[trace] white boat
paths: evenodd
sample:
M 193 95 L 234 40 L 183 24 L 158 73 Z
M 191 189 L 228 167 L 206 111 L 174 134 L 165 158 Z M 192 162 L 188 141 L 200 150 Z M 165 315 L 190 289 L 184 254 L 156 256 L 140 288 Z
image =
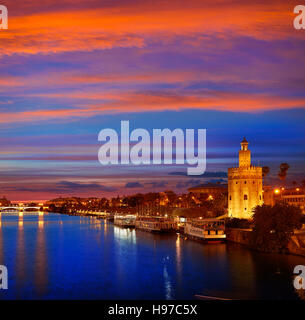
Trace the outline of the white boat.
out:
M 173 219 L 165 217 L 153 216 L 139 216 L 136 218 L 135 225 L 137 229 L 140 229 L 145 231 L 154 232 L 172 232 L 176 230 L 177 226 L 176 222 Z
M 200 240 L 211 241 L 225 241 L 226 237 L 225 230 L 225 225 L 224 220 L 214 219 L 196 219 L 189 222 L 188 221 L 185 225 L 184 231 L 186 235 L 192 238 Z
M 127 228 L 131 228 L 135 227 L 135 225 L 136 215 L 115 215 L 114 218 L 114 223 L 115 225 Z
M 102 219 L 110 221 L 113 221 L 114 219 L 114 214 L 106 212 L 100 212 L 96 215 L 95 215 L 98 219 Z

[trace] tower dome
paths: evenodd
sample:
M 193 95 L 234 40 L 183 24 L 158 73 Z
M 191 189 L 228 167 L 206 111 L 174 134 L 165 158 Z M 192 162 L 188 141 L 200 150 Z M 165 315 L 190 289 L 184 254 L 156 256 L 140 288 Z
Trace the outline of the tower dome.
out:
M 245 151 L 248 150 L 248 146 L 249 144 L 245 137 L 244 137 L 241 143 L 241 150 Z

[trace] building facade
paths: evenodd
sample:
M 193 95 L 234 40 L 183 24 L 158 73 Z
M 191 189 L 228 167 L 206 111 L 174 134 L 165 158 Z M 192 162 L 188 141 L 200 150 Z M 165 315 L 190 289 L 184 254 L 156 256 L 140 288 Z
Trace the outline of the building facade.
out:
M 250 219 L 253 214 L 253 209 L 258 205 L 263 205 L 263 192 L 262 171 L 262 167 L 256 167 L 251 165 L 251 153 L 249 149 L 247 140 L 244 138 L 241 144 L 241 149 L 239 152 L 239 167 L 229 168 L 228 171 L 228 213 L 229 217 Z
M 301 209 L 303 214 L 305 214 L 305 191 L 299 188 L 295 188 L 297 189 L 291 189 L 286 191 L 282 193 L 282 200 L 286 203 L 290 205 L 296 206 L 300 208 Z

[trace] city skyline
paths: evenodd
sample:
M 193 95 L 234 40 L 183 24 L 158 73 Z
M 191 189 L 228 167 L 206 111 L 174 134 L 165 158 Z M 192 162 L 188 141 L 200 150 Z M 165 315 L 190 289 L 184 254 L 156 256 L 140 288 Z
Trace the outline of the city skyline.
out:
M 249 140 L 254 165 L 269 166 L 271 170 L 267 181 L 271 184 L 278 184 L 277 172 L 282 161 L 290 164 L 286 183 L 305 179 L 304 149 L 305 133 L 303 121 L 305 114 L 304 74 L 305 64 L 305 33 L 293 28 L 293 9 L 297 2 L 275 1 L 254 1 L 249 4 L 239 1 L 189 1 L 187 7 L 183 1 L 162 2 L 128 1 L 63 1 L 59 7 L 55 0 L 29 2 L 5 0 L 1 2 L 9 9 L 9 30 L 0 30 L 0 194 L 17 201 L 50 199 L 60 196 L 112 196 L 170 189 L 182 194 L 189 187 L 206 182 L 226 181 L 227 168 L 237 165 L 239 145 L 244 136 Z M 100 144 L 97 139 L 99 131 L 105 128 L 119 129 L 121 120 L 129 120 L 132 128 L 144 128 L 151 132 L 153 128 L 207 129 L 207 169 L 204 177 L 189 177 L 185 175 L 186 166 L 101 166 L 98 162 L 98 151 Z

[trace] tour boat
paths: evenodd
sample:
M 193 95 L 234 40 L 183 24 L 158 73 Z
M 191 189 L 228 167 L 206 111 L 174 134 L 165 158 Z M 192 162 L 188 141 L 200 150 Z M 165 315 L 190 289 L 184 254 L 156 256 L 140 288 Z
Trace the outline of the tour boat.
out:
M 173 232 L 175 231 L 177 226 L 176 222 L 172 219 L 166 217 L 152 216 L 138 216 L 136 219 L 135 223 L 135 227 L 142 230 L 152 232 Z
M 195 219 L 190 222 L 186 222 L 184 230 L 185 234 L 191 238 L 207 241 L 220 242 L 225 241 L 226 237 L 225 230 L 225 225 L 224 220 L 214 219 Z
M 114 214 L 108 213 L 107 213 L 104 219 L 110 221 L 114 221 Z
M 114 223 L 115 225 L 127 228 L 131 228 L 135 227 L 135 223 L 136 217 L 135 215 L 115 215 L 114 218 Z
M 102 214 L 97 215 L 98 220 L 99 219 L 103 219 L 109 221 L 114 221 L 114 214 L 105 212 L 100 213 Z

